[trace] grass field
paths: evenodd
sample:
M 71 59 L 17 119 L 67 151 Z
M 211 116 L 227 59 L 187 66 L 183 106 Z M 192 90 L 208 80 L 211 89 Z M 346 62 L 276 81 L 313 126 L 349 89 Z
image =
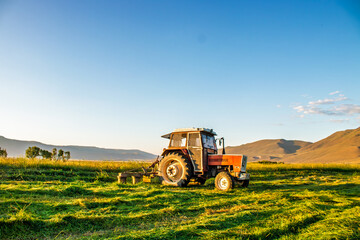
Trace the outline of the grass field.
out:
M 124 163 L 78 162 L 57 163 L 41 160 L 11 159 L 0 158 L 0 239 L 193 239 L 350 239 L 360 239 L 360 165 L 291 165 L 285 164 L 271 165 L 249 164 L 248 171 L 252 176 L 249 188 L 236 188 L 229 192 L 222 192 L 214 189 L 213 180 L 209 180 L 203 185 L 191 185 L 185 188 L 176 188 L 153 184 L 117 184 L 116 178 L 117 172 L 147 164 L 135 162 Z

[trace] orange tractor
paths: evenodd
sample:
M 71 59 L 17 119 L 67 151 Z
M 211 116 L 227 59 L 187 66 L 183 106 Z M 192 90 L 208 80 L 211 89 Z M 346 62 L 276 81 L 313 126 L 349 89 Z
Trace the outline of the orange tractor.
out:
M 246 173 L 247 157 L 241 154 L 235 154 L 229 155 L 225 153 L 224 138 L 219 139 L 219 146 L 223 145 L 223 149 L 222 154 L 218 154 L 217 144 L 215 138 L 216 134 L 212 129 L 202 128 L 186 128 L 182 129 L 177 129 L 171 133 L 161 136 L 170 140 L 168 148 L 164 148 L 161 159 L 158 158 L 149 168 L 153 168 L 153 172 L 149 173 L 143 167 L 144 173 L 141 175 L 148 178 L 159 176 L 160 180 L 163 184 L 183 187 L 187 186 L 191 179 L 203 185 L 207 179 L 215 177 L 215 185 L 217 189 L 225 191 L 232 189 L 236 183 L 244 187 L 249 186 L 250 175 Z M 134 175 L 138 174 L 119 173 L 119 183 L 122 175 L 125 180 L 129 176 L 133 176 L 134 182 Z M 158 167 L 156 171 L 156 164 Z M 137 178 L 141 177 L 137 175 Z
M 219 138 L 219 145 L 223 144 L 223 154 L 219 155 L 215 138 L 216 134 L 212 129 L 200 128 L 187 128 L 185 129 L 177 129 L 171 133 L 161 137 L 170 139 L 169 147 L 163 150 L 162 158 L 159 162 L 158 173 L 162 179 L 162 183 L 182 187 L 187 185 L 193 177 L 196 181 L 202 184 L 209 178 L 215 177 L 215 186 L 220 190 L 226 191 L 233 188 L 235 183 L 239 183 L 242 187 L 248 187 L 250 176 L 246 173 L 247 157 L 243 155 L 225 155 L 224 138 Z

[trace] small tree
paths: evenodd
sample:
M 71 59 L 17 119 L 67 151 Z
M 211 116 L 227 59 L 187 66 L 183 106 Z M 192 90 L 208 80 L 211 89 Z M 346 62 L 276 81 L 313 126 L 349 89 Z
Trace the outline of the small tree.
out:
M 64 151 L 61 149 L 59 149 L 58 154 L 58 160 L 62 159 L 63 160 L 64 155 Z
M 44 159 L 51 159 L 52 155 L 52 153 L 46 150 L 44 150 L 40 149 L 40 156 Z
M 8 154 L 7 153 L 6 149 L 1 149 L 1 146 L 0 149 L 0 157 L 5 157 L 6 158 Z
M 68 161 L 69 160 L 71 156 L 70 155 L 70 151 L 67 151 L 63 154 L 65 154 L 64 159 L 66 161 Z
M 25 154 L 27 158 L 32 158 L 30 159 L 38 157 L 40 154 L 40 148 L 35 146 L 31 147 L 30 147 L 27 149 L 26 150 Z
M 52 150 L 52 156 L 51 156 L 53 160 L 57 160 L 57 150 L 58 149 L 54 148 Z

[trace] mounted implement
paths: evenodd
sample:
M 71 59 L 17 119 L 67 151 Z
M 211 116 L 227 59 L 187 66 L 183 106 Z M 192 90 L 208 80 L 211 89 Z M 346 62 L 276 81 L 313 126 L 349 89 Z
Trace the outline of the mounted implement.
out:
M 250 175 L 246 173 L 247 157 L 240 154 L 231 155 L 225 154 L 224 138 L 219 138 L 219 145 L 223 145 L 223 153 L 218 155 L 218 151 L 215 138 L 216 134 L 212 129 L 202 128 L 186 128 L 184 129 L 177 129 L 171 133 L 161 136 L 170 140 L 169 147 L 164 149 L 160 159 L 158 158 L 149 168 L 144 170 L 141 174 L 144 180 L 157 176 L 159 176 L 161 182 L 166 185 L 170 185 L 182 187 L 187 186 L 191 179 L 201 184 L 205 183 L 206 179 L 215 177 L 215 186 L 220 190 L 226 191 L 232 189 L 236 183 L 246 188 L 249 185 Z M 119 182 L 122 175 L 124 179 L 128 176 L 133 176 L 133 182 L 137 182 L 136 178 L 140 178 L 139 173 L 124 172 L 119 174 Z M 147 171 L 153 167 L 152 173 Z M 158 166 L 157 172 L 155 166 Z
M 153 162 L 149 167 L 145 169 L 144 167 L 136 169 L 131 170 L 127 172 L 123 172 L 118 174 L 118 183 L 126 183 L 127 178 L 130 177 L 132 178 L 132 183 L 134 184 L 139 183 L 142 177 L 143 182 L 151 182 L 151 178 L 152 180 L 156 175 L 157 177 L 157 173 L 155 170 L 156 163 L 157 165 L 159 161 L 159 157 L 157 157 L 156 161 Z M 144 172 L 139 172 L 139 170 L 141 170 Z

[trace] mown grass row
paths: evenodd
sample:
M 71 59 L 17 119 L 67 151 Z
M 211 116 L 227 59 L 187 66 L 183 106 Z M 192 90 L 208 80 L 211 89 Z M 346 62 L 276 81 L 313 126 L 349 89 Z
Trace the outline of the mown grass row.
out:
M 146 167 L 150 165 L 150 162 L 132 161 L 96 161 L 76 160 L 64 162 L 58 161 L 53 161 L 45 159 L 8 158 L 0 158 L 0 168 L 3 169 L 11 168 L 20 169 L 35 168 L 44 169 L 77 170 L 93 170 L 113 172 L 118 172 L 130 170 L 136 168 Z M 271 170 L 274 171 L 280 171 L 297 170 L 301 171 L 306 170 L 323 171 L 334 171 L 341 172 L 345 171 L 356 172 L 360 172 L 360 164 L 270 164 L 248 163 L 248 171 L 267 171 Z
M 116 162 L 110 161 L 96 161 L 76 160 L 64 162 L 60 161 L 54 161 L 46 159 L 38 159 L 16 158 L 0 158 L 0 168 L 13 168 L 20 169 L 33 168 L 50 169 L 54 169 L 58 168 L 64 170 L 72 169 L 77 170 L 95 170 L 118 171 L 123 171 L 150 165 L 150 162 L 132 161 L 120 161 Z
M 34 180 L 32 181 L 72 181 L 76 180 L 91 181 L 101 180 L 102 181 L 114 181 L 118 173 L 134 169 L 141 169 L 141 167 L 146 167 L 150 165 L 150 162 L 128 161 L 124 162 L 90 161 L 67 161 L 69 162 L 54 161 L 43 159 L 10 158 L 0 158 L 0 178 L 9 180 L 26 181 Z
M 358 166 L 344 166 L 343 170 L 337 171 L 342 166 L 321 166 L 317 168 L 310 166 L 286 166 L 287 170 L 270 166 L 248 165 L 252 180 L 248 189 L 237 188 L 230 192 L 222 192 L 214 189 L 213 179 L 208 180 L 204 185 L 191 185 L 186 188 L 176 188 L 153 184 L 117 184 L 115 176 L 119 168 L 133 168 L 126 164 L 122 167 L 120 162 L 116 167 L 103 168 L 91 163 L 65 163 L 65 168 L 61 168 L 63 163 L 31 162 L 24 166 L 1 159 L 0 192 L 0 238 L 5 239 L 134 239 L 219 239 L 223 238 L 244 239 L 360 239 L 360 175 Z M 15 174 L 22 174 L 23 179 L 11 178 Z M 98 178 L 99 174 L 106 177 Z M 130 163 L 136 165 L 140 163 Z

